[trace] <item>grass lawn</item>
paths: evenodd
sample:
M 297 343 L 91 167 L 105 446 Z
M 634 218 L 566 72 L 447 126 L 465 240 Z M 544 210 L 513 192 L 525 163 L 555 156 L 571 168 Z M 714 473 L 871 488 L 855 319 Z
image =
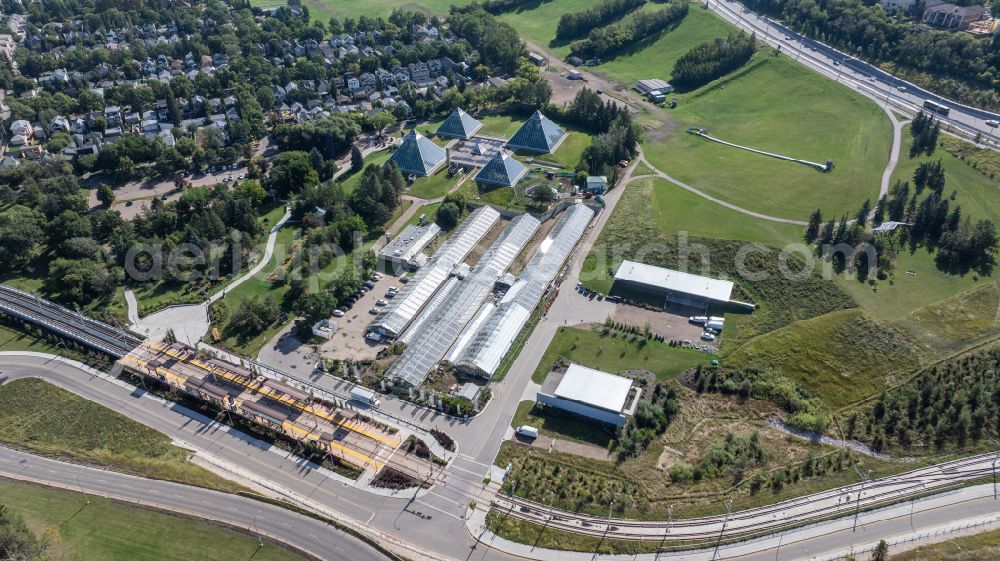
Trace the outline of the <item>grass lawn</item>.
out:
M 710 358 L 708 354 L 696 350 L 670 346 L 666 343 L 651 341 L 643 345 L 635 341 L 627 341 L 623 335 L 605 335 L 595 330 L 562 327 L 556 333 L 532 376 L 533 381 L 541 383 L 560 356 L 582 365 L 612 373 L 630 369 L 644 369 L 654 373 L 658 381 L 666 381 L 699 364 L 707 364 Z
M 357 187 L 361 177 L 361 172 L 352 173 L 348 172 L 340 178 L 341 185 L 345 193 L 351 195 Z M 392 153 L 390 150 L 382 150 L 377 152 L 372 153 L 365 157 L 364 162 L 365 166 L 372 164 L 377 165 L 383 164 L 388 160 Z
M 526 119 L 526 117 L 505 115 L 488 115 L 477 119 L 484 124 L 477 134 L 484 136 L 508 139 L 521 127 Z
M 29 378 L 14 380 L 0 386 L 0 441 L 45 456 L 65 458 L 149 478 L 168 480 L 227 491 L 238 491 L 241 487 L 187 461 L 188 452 L 173 445 L 167 436 L 102 406 L 39 379 Z
M 782 218 L 804 219 L 819 206 L 828 216 L 855 211 L 866 198 L 875 199 L 891 145 L 891 125 L 883 112 L 874 102 L 788 60 L 761 50 L 747 67 L 703 88 L 682 96 L 678 108 L 669 113 L 676 120 L 648 133 L 644 148 L 647 159 L 667 174 L 740 207 Z M 836 167 L 829 173 L 718 144 L 686 133 L 687 127 L 701 127 L 722 140 L 818 162 L 833 159 Z
M 511 422 L 511 427 L 516 428 L 523 425 L 528 425 L 539 429 L 541 436 L 553 436 L 561 439 L 607 447 L 615 436 L 615 431 L 595 423 L 581 422 L 581 418 L 563 413 L 553 408 L 537 407 L 535 401 L 523 401 L 519 403 Z
M 941 160 L 946 174 L 946 183 L 943 195 L 949 198 L 954 191 L 956 197 L 950 201 L 950 205 L 959 205 L 962 209 L 963 216 L 967 216 L 974 221 L 980 219 L 990 219 L 996 224 L 1000 224 L 1000 182 L 956 157 L 942 147 L 938 147 L 931 156 L 921 154 L 914 158 L 908 157 L 912 141 L 910 126 L 905 126 L 902 133 L 903 140 L 899 162 L 892 176 L 894 182 L 898 180 L 910 182 L 912 193 L 914 172 L 920 163 Z M 958 153 L 975 150 L 975 145 L 945 136 L 949 147 Z M 988 165 L 984 163 L 981 167 L 988 170 Z
M 804 231 L 803 227 L 758 219 L 722 206 L 664 180 L 658 179 L 646 180 L 630 184 L 627 189 L 642 192 L 642 197 L 651 201 L 656 217 L 656 224 L 660 231 L 667 233 L 687 232 L 690 236 L 748 241 L 777 246 L 800 242 Z
M 695 45 L 725 36 L 737 30 L 699 3 L 692 3 L 687 16 L 676 27 L 658 35 L 652 42 L 646 41 L 602 61 L 600 65 L 589 69 L 617 81 L 628 87 L 632 87 L 636 81 L 643 79 L 660 78 L 669 82 L 676 60 Z M 655 4 L 648 4 L 647 9 L 661 7 Z
M 838 283 L 860 303 L 879 317 L 895 320 L 903 318 L 922 307 L 939 302 L 970 289 L 982 286 L 988 282 L 972 272 L 962 275 L 947 274 L 937 269 L 933 254 L 919 246 L 912 254 L 907 247 L 900 252 L 895 260 L 891 281 L 880 281 L 875 289 L 868 285 L 856 282 L 853 278 L 838 278 Z M 968 159 L 977 162 L 981 169 L 988 170 L 1000 160 L 994 155 L 983 155 L 972 144 L 947 137 L 943 139 L 949 151 L 939 146 L 931 156 L 922 155 L 909 159 L 909 151 L 912 140 L 908 126 L 904 128 L 900 160 L 893 175 L 893 181 L 910 181 L 912 190 L 912 177 L 919 163 L 941 159 L 946 173 L 945 197 L 952 197 L 949 205 L 960 205 L 963 215 L 973 220 L 988 219 L 1000 225 L 1000 183 L 950 153 L 964 153 Z
M 545 2 L 532 3 L 530 9 L 520 9 L 500 15 L 500 19 L 514 27 L 522 37 L 542 47 L 547 47 L 558 56 L 564 58 L 570 53 L 569 41 L 562 41 L 556 42 L 555 37 L 557 24 L 561 16 L 567 13 L 583 11 L 599 3 L 601 0 L 561 0 Z
M 462 175 L 458 174 L 449 177 L 447 167 L 443 167 L 432 175 L 427 177 L 418 177 L 406 193 L 412 196 L 425 199 L 434 199 L 442 197 L 461 179 Z
M 534 159 L 549 162 L 558 163 L 564 168 L 574 169 L 580 160 L 582 153 L 590 144 L 590 136 L 585 133 L 569 129 L 567 138 L 564 140 L 555 153 L 538 156 Z
M 21 331 L 16 330 L 6 326 L 0 325 L 0 351 L 27 351 L 49 353 L 54 353 L 59 352 L 60 348 L 38 339 Z
M 1000 558 L 1000 530 L 993 530 L 972 535 L 954 538 L 937 544 L 921 546 L 912 550 L 892 555 L 891 561 L 973 561 Z
M 201 302 L 242 275 L 244 270 L 230 278 L 223 278 L 213 281 L 206 279 L 189 282 L 185 282 L 167 278 L 154 282 L 136 283 L 133 289 L 137 302 L 140 316 L 145 316 L 168 306 L 180 304 L 189 304 Z M 279 204 L 259 217 L 262 233 L 259 241 L 261 245 L 259 257 L 263 255 L 263 245 L 266 241 L 272 226 L 278 222 L 284 214 L 285 209 L 284 205 Z
M 89 505 L 85 503 L 80 493 L 9 481 L 0 481 L 0 501 L 14 512 L 21 515 L 34 534 L 51 536 L 53 542 L 48 553 L 53 561 L 134 561 L 140 559 L 155 559 L 159 561 L 227 561 L 252 558 L 256 561 L 300 561 L 304 558 L 268 541 L 258 552 L 258 540 L 251 535 L 223 528 L 206 522 L 124 504 L 101 497 L 88 497 Z
M 436 212 L 442 203 L 430 203 L 428 204 L 423 204 L 406 223 L 403 227 L 404 229 L 406 225 L 413 225 L 418 223 L 421 214 L 426 214 L 425 221 L 427 223 L 435 222 L 436 216 Z

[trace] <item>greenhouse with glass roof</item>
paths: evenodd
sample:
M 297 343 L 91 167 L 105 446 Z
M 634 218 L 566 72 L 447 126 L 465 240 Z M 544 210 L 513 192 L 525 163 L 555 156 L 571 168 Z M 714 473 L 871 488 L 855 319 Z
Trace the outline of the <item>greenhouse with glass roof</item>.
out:
M 551 153 L 555 151 L 567 136 L 566 132 L 545 116 L 538 110 L 523 124 L 508 142 L 507 146 L 514 150 L 522 150 L 539 153 Z
M 544 293 L 583 234 L 594 215 L 594 211 L 584 204 L 577 204 L 569 207 L 529 261 L 521 276 L 508 291 L 498 305 L 487 303 L 476 317 L 483 316 L 473 332 L 463 333 L 447 356 L 448 360 L 464 373 L 491 379 L 519 333 L 540 301 Z
M 525 213 L 513 219 L 465 278 L 456 282 L 444 299 L 431 310 L 426 318 L 410 328 L 414 332 L 403 335 L 410 341 L 403 353 L 390 367 L 386 374 L 387 379 L 399 381 L 410 387 L 418 387 L 451 347 L 462 331 L 474 317 L 492 291 L 496 282 L 526 246 L 540 225 L 539 220 Z
M 414 130 L 405 136 L 399 148 L 398 147 L 389 160 L 395 162 L 402 172 L 408 175 L 429 176 L 446 163 L 446 151 L 424 136 Z

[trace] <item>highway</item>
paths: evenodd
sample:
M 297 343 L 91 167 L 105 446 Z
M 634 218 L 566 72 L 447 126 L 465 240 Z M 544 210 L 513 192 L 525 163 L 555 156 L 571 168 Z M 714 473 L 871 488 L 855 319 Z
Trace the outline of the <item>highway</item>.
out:
M 923 108 L 924 100 L 929 99 L 950 108 L 949 117 L 935 116 L 974 138 L 976 133 L 981 133 L 995 145 L 998 141 L 997 129 L 986 124 L 986 120 L 1000 120 L 1000 115 L 950 100 L 897 77 L 875 66 L 823 43 L 807 37 L 773 20 L 752 12 L 741 3 L 730 0 L 709 0 L 707 5 L 729 23 L 748 31 L 756 32 L 758 37 L 772 46 L 779 47 L 784 54 L 820 73 L 837 81 L 842 82 L 880 103 L 887 103 L 908 113 L 915 113 Z
M 242 530 L 253 536 L 259 536 L 288 545 L 314 558 L 335 561 L 382 561 L 388 557 L 362 541 L 348 535 L 323 521 L 254 499 L 164 481 L 147 479 L 119 473 L 47 459 L 0 446 L 0 477 L 34 482 L 78 492 L 108 497 L 125 502 L 220 522 Z M 82 515 L 86 516 L 86 507 L 81 496 Z

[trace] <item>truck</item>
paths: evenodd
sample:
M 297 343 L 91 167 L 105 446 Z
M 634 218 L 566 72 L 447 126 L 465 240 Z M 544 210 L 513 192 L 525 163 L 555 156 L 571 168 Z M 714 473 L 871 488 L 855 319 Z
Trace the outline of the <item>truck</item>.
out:
M 539 436 L 539 432 L 537 428 L 527 425 L 522 425 L 517 428 L 516 431 L 517 434 L 530 439 L 534 439 Z
M 350 391 L 351 399 L 362 403 L 371 407 L 377 408 L 380 407 L 380 401 L 377 397 L 377 395 L 374 391 L 358 386 L 356 386 Z

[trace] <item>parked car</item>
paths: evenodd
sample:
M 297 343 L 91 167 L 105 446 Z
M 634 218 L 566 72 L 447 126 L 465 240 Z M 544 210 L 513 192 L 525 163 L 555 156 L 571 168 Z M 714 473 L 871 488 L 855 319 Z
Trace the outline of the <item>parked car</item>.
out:
M 399 277 L 399 281 L 402 283 L 406 283 L 409 282 L 410 278 L 406 275 L 405 274 Z
M 346 314 L 345 313 L 342 309 L 337 309 L 332 312 L 333 317 L 342 317 Z
M 379 314 L 380 313 L 380 309 L 377 307 L 372 307 L 369 311 L 370 314 L 375 315 Z
M 706 331 L 701 334 L 701 339 L 707 341 L 713 341 L 716 339 L 716 335 L 713 334 Z
M 376 342 L 378 342 L 382 340 L 382 336 L 378 333 L 373 331 L 366 334 L 365 337 L 370 340 Z
M 539 432 L 537 428 L 531 426 L 525 425 L 521 425 L 516 430 L 517 434 L 531 439 L 537 438 L 539 436 Z
M 385 306 L 389 303 L 384 299 L 378 299 L 376 302 L 376 306 Z

